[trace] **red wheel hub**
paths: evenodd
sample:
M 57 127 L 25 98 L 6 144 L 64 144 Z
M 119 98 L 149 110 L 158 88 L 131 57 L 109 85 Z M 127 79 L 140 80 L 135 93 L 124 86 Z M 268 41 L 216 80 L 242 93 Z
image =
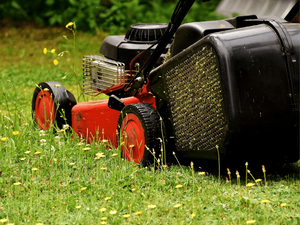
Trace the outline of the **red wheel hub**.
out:
M 125 142 L 122 146 L 122 150 L 124 155 L 129 161 L 132 160 L 137 163 L 140 163 L 143 158 L 145 149 L 145 141 L 144 130 L 142 125 L 139 119 L 136 115 L 132 114 L 127 114 L 123 120 L 121 128 L 121 142 Z
M 54 123 L 55 115 L 54 107 L 54 103 L 50 93 L 48 92 L 50 91 L 45 91 L 41 90 L 38 94 L 36 98 L 35 105 L 36 123 L 37 121 L 38 126 L 43 129 L 49 129 L 50 125 Z

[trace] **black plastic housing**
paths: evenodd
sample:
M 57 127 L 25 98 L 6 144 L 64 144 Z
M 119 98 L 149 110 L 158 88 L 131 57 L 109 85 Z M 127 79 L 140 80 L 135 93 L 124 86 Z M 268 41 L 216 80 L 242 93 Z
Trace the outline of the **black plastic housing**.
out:
M 219 20 L 221 21 L 214 21 L 198 22 L 188 23 L 181 25 L 177 31 L 175 36 L 174 41 L 171 47 L 171 55 L 174 56 L 182 51 L 202 38 L 208 34 L 231 29 L 234 29 L 234 26 L 228 22 L 224 20 Z
M 218 145 L 223 157 L 255 158 L 259 160 L 267 159 L 277 161 L 297 161 L 299 157 L 299 52 L 300 28 L 299 24 L 281 23 L 274 21 L 250 19 L 240 28 L 214 33 L 201 38 L 189 47 L 178 53 L 164 64 L 153 71 L 150 76 L 151 90 L 156 97 L 158 110 L 167 128 L 168 143 L 179 153 L 188 158 L 204 158 L 217 159 L 215 144 Z M 175 132 L 178 122 L 174 121 L 176 110 L 182 110 L 174 107 L 177 103 L 173 98 L 174 92 L 178 93 L 177 98 L 189 96 L 183 102 L 182 107 L 186 106 L 187 110 L 181 117 L 180 126 L 187 127 L 193 126 L 197 130 L 202 124 L 200 118 L 196 118 L 197 113 L 202 116 L 201 111 L 205 105 L 193 106 L 193 102 L 203 98 L 201 89 L 193 90 L 186 87 L 193 87 L 196 79 L 201 80 L 204 75 L 197 74 L 197 70 L 191 69 L 190 60 L 205 48 L 209 48 L 211 52 L 216 58 L 214 62 L 218 72 L 218 80 L 208 80 L 207 87 L 210 87 L 211 83 L 220 84 L 222 100 L 220 104 L 223 118 L 220 128 L 222 132 L 217 140 L 211 140 L 212 144 L 206 149 L 200 149 L 192 143 L 200 137 L 201 129 L 197 135 L 192 131 L 186 134 L 186 140 L 190 140 L 188 145 L 182 144 Z M 216 126 L 206 122 L 203 128 L 204 135 L 210 132 L 210 126 Z M 208 105 L 216 107 L 215 103 L 208 99 L 203 101 Z M 202 61 L 201 57 L 193 66 L 197 67 Z M 206 116 L 214 120 L 214 112 Z M 170 86 L 174 79 L 176 80 L 175 88 Z M 182 92 L 182 96 L 178 95 L 182 89 L 190 94 Z M 187 71 L 181 80 L 183 71 Z M 207 90 L 214 94 L 214 89 Z M 173 44 L 176 45 L 177 34 Z M 188 120 L 187 124 L 181 124 Z M 219 114 L 215 116 L 216 120 Z
M 205 36 L 209 34 L 228 30 L 245 27 L 249 26 L 249 20 L 254 20 L 258 19 L 256 15 L 247 15 L 243 16 L 239 16 L 223 20 L 213 21 L 196 22 L 188 23 L 181 25 L 176 33 L 173 43 L 171 47 L 171 55 L 174 56 L 196 42 Z M 263 20 L 275 20 L 278 22 L 288 22 L 280 18 L 269 16 Z

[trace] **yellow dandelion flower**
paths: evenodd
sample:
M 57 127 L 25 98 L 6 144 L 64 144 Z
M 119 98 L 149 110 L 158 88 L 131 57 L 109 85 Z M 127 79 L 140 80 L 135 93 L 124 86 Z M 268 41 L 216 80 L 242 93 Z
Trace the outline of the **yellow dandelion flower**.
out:
M 257 221 L 255 220 L 250 220 L 246 221 L 246 224 L 253 224 Z
M 32 167 L 32 171 L 38 171 L 38 168 L 34 167 L 33 169 Z
M 102 221 L 99 223 L 104 225 L 108 223 L 105 221 Z
M 192 218 L 196 217 L 196 215 L 197 214 L 193 213 L 191 215 Z
M 105 154 L 101 152 L 100 152 L 95 154 L 97 155 L 95 156 L 100 156 Z
M 54 158 L 54 161 L 57 162 L 57 158 Z
M 287 204 L 285 203 L 281 203 L 280 206 L 283 207 L 287 206 Z
M 47 54 L 47 48 L 44 48 L 43 51 L 44 54 Z
M 134 188 L 130 190 L 133 192 L 136 192 L 136 189 Z
M 49 91 L 49 89 L 47 88 L 42 89 L 45 91 Z
M 103 221 L 108 219 L 106 218 L 108 217 L 102 217 L 101 220 L 103 220 Z
M 271 200 L 264 199 L 260 202 L 265 203 L 269 203 L 270 201 Z
M 114 153 L 110 156 L 115 157 L 119 154 L 115 153 Z
M 58 84 L 53 85 L 56 87 L 60 87 L 62 85 Z
M 82 151 L 88 151 L 92 148 L 86 147 L 82 149 L 84 150 Z
M 8 222 L 8 219 L 7 218 L 2 218 L 4 219 L 0 219 L 1 224 L 2 223 L 4 223 Z
M 102 208 L 98 211 L 103 212 L 104 212 L 108 209 L 105 208 Z
M 179 184 L 174 187 L 177 189 L 184 187 L 182 186 L 184 185 Z
M 142 213 L 142 211 L 138 211 L 133 214 L 137 215 L 141 215 Z
M 205 175 L 205 172 L 200 172 L 197 174 L 201 175 Z
M 55 59 L 53 62 L 53 63 L 55 66 L 58 65 L 58 60 Z
M 88 188 L 87 187 L 83 187 L 79 190 L 84 191 Z
M 7 137 L 3 137 L 2 136 L 1 141 L 6 141 L 7 139 Z
M 129 218 L 130 216 L 130 214 L 126 214 L 122 215 L 124 218 Z
M 54 54 L 56 50 L 54 49 L 52 49 L 51 52 L 52 53 Z
M 245 186 L 250 187 L 255 186 L 255 184 L 253 183 L 249 183 Z
M 136 145 L 133 144 L 128 147 L 132 148 Z
M 27 159 L 24 157 L 22 158 L 18 159 L 21 161 L 23 161 Z
M 36 223 L 36 225 L 43 225 L 43 223 Z
M 18 135 L 19 133 L 19 131 L 13 131 L 13 135 Z
M 255 182 L 257 183 L 262 181 L 262 179 L 256 179 Z
M 161 167 L 166 168 L 167 168 L 167 165 L 164 165 Z
M 105 201 L 107 201 L 111 199 L 111 197 L 105 197 Z
M 156 205 L 148 205 L 149 210 L 150 209 L 152 209 L 156 208 Z
M 28 154 L 32 151 L 26 151 L 25 154 Z
M 71 166 L 75 165 L 75 163 L 69 163 L 70 167 Z
M 80 209 L 81 207 L 81 205 L 75 207 L 76 209 Z
M 182 206 L 182 204 L 177 204 L 172 207 L 177 208 L 178 208 Z
M 13 184 L 13 185 L 17 186 L 23 184 L 19 182 L 17 182 Z
M 100 168 L 101 170 L 106 171 L 108 169 L 105 167 Z
M 104 153 L 100 152 L 98 153 L 96 153 L 96 155 L 95 159 L 97 160 L 101 158 L 105 158 L 106 156 L 105 157 Z
M 38 155 L 42 153 L 39 151 L 38 151 L 34 153 L 34 155 Z
M 115 210 L 111 210 L 109 213 L 109 214 L 114 215 L 118 212 Z
M 70 29 L 74 24 L 74 22 L 69 22 L 66 26 L 67 29 Z

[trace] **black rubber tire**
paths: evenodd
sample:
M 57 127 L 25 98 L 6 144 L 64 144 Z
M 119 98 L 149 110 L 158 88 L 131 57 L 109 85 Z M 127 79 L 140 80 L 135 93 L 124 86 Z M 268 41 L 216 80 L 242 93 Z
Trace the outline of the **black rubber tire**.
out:
M 72 126 L 71 114 L 71 110 L 74 105 L 76 105 L 76 100 L 73 94 L 66 90 L 64 86 L 59 82 L 55 81 L 50 81 L 46 82 L 39 83 L 35 90 L 33 94 L 32 103 L 32 117 L 35 123 L 38 125 L 36 112 L 36 108 L 37 97 L 41 91 L 47 88 L 50 95 L 53 100 L 54 114 L 54 124 L 56 124 L 60 129 L 62 128 L 64 124 L 69 124 L 67 125 Z M 43 129 L 47 127 L 41 127 L 42 126 L 39 127 Z
M 129 122 L 125 120 L 127 115 L 135 115 L 141 123 L 144 135 L 144 139 L 145 145 L 152 151 L 150 152 L 145 146 L 144 153 L 141 157 L 143 158 L 138 163 L 143 166 L 148 166 L 154 163 L 154 156 L 152 153 L 154 149 L 156 158 L 161 154 L 165 154 L 161 152 L 161 143 L 159 138 L 162 138 L 162 133 L 161 126 L 163 122 L 160 120 L 160 116 L 158 112 L 149 104 L 143 103 L 133 104 L 125 106 L 121 112 L 118 121 L 118 128 L 117 126 L 118 132 L 117 139 L 118 145 L 122 150 L 122 157 L 125 157 L 124 152 L 123 146 L 120 146 L 120 143 L 123 139 L 121 132 L 121 128 L 123 123 L 124 123 L 123 127 L 127 127 Z M 124 146 L 128 149 L 129 146 Z M 122 140 L 121 139 L 122 136 Z

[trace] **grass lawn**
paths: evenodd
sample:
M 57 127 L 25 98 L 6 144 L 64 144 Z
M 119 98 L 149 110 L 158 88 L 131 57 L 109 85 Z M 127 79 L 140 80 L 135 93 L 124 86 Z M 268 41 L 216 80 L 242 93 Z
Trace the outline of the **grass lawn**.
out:
M 31 119 L 31 100 L 36 84 L 45 81 L 58 80 L 82 102 L 91 99 L 82 97 L 76 84 L 75 73 L 81 80 L 81 64 L 82 56 L 88 54 L 97 54 L 105 34 L 100 32 L 93 36 L 79 32 L 76 35 L 76 46 L 74 58 L 72 56 L 72 32 L 64 27 L 41 27 L 31 24 L 16 24 L 2 20 L 0 30 L 0 77 L 1 81 L 0 92 L 0 224 L 172 224 L 300 224 L 300 186 L 298 165 L 292 165 L 293 169 L 281 171 L 280 175 L 270 172 L 268 167 L 263 168 L 251 165 L 238 172 L 244 178 L 240 178 L 236 171 L 224 171 L 220 178 L 217 173 L 204 170 L 192 164 L 184 166 L 179 163 L 166 166 L 158 163 L 149 168 L 142 168 L 121 158 L 119 149 L 112 148 L 106 140 L 101 139 L 89 144 L 79 140 L 69 132 L 62 130 L 58 132 L 37 130 Z M 64 52 L 64 56 L 58 56 L 60 52 Z M 58 60 L 58 65 L 54 65 L 54 60 Z M 98 99 L 106 97 L 99 95 Z M 43 48 L 47 48 L 45 55 Z M 257 170 L 252 175 L 252 170 Z

